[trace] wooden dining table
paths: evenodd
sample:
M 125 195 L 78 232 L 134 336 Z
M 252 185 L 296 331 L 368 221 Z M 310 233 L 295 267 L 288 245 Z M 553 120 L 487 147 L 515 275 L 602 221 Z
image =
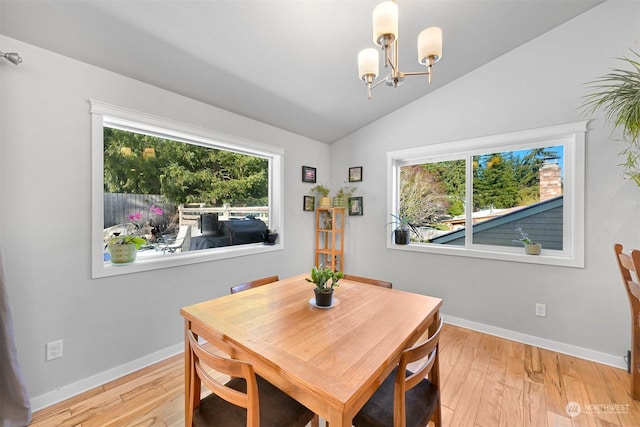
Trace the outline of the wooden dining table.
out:
M 185 320 L 185 331 L 191 329 L 198 337 L 221 337 L 229 347 L 224 349 L 231 357 L 252 363 L 257 374 L 266 379 L 328 421 L 332 427 L 351 426 L 352 419 L 396 365 L 403 350 L 414 343 L 426 332 L 435 333 L 442 300 L 434 297 L 370 285 L 343 279 L 334 292 L 334 304 L 329 308 L 318 308 L 313 305 L 313 284 L 306 281 L 307 273 L 242 292 L 224 296 L 182 308 L 180 312 Z M 185 339 L 185 412 L 188 408 L 190 384 L 190 371 L 193 367 L 188 339 Z M 191 417 L 184 413 L 187 426 Z

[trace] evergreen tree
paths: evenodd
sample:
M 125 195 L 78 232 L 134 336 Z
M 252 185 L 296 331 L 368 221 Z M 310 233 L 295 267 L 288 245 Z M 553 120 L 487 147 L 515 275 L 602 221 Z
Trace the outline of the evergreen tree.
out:
M 226 203 L 233 206 L 266 205 L 268 201 L 268 160 L 263 158 L 145 135 L 104 127 L 104 192 L 148 194 L 161 194 L 174 204 L 197 202 L 205 202 L 212 206 L 221 206 Z

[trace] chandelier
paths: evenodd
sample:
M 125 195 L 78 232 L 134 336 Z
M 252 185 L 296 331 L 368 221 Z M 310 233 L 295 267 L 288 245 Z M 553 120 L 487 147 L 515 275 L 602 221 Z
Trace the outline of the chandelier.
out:
M 374 8 L 373 15 L 373 41 L 382 49 L 386 68 L 392 68 L 384 80 L 373 83 L 379 73 L 379 57 L 376 48 L 367 48 L 358 53 L 358 63 L 359 77 L 367 84 L 368 98 L 372 99 L 371 90 L 384 82 L 388 86 L 396 87 L 402 83 L 406 76 L 419 75 L 428 75 L 428 80 L 431 84 L 432 66 L 442 57 L 442 30 L 438 27 L 431 27 L 424 30 L 418 35 L 418 62 L 426 67 L 426 71 L 412 72 L 401 72 L 398 68 L 398 7 L 396 1 L 384 1 Z

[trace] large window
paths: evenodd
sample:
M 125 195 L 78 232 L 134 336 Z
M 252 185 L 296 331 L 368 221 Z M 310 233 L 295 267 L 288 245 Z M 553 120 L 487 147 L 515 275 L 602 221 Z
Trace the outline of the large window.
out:
M 282 150 L 277 148 L 152 116 L 92 101 L 93 188 L 93 246 L 92 263 L 93 277 L 99 277 L 225 258 L 280 249 L 282 240 L 281 202 L 282 198 Z M 136 263 L 114 266 L 109 262 L 109 251 L 105 250 L 106 241 L 122 234 L 141 236 L 146 242 L 138 249 Z M 281 238 L 276 245 L 263 246 L 263 234 L 268 229 L 278 229 Z
M 410 245 L 394 245 L 392 238 L 388 242 L 389 248 L 536 263 L 583 267 L 584 141 L 586 121 L 570 124 L 422 147 L 388 153 L 388 165 L 391 185 L 389 195 L 389 214 L 399 214 L 409 217 L 420 233 L 413 233 Z M 523 234 L 543 247 L 541 255 L 526 255 L 521 241 Z

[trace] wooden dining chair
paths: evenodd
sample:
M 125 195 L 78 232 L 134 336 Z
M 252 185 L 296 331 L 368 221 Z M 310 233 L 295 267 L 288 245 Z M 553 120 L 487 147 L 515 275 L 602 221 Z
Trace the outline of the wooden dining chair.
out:
M 252 281 L 237 285 L 230 287 L 231 294 L 243 291 L 270 283 L 278 281 L 279 279 L 278 275 L 270 276 L 258 279 Z
M 210 352 L 200 344 L 192 331 L 187 330 L 190 345 L 191 357 L 189 401 L 187 416 L 192 415 L 190 426 L 198 427 L 202 426 L 213 427 L 304 427 L 315 418 L 315 414 L 307 408 L 255 373 L 252 365 L 246 362 L 229 358 Z M 220 349 L 226 348 L 221 339 L 209 339 L 208 343 Z M 201 384 L 205 385 L 211 392 L 207 397 L 201 398 Z M 231 377 L 228 382 L 223 383 L 216 378 L 217 373 Z
M 343 278 L 344 279 L 356 281 L 363 283 L 379 286 L 387 288 L 392 288 L 392 283 L 390 282 L 374 279 L 358 276 L 345 274 Z
M 439 391 L 438 344 L 443 325 L 442 317 L 440 318 L 437 330 L 433 335 L 426 340 L 407 349 L 402 352 L 398 366 L 393 370 L 363 407 L 356 415 L 353 420 L 353 427 L 425 427 L 432 419 L 436 427 L 441 427 L 440 393 Z M 406 368 L 411 363 L 411 371 Z
M 631 356 L 629 361 L 631 376 L 631 395 L 634 400 L 640 400 L 640 286 L 638 282 L 640 270 L 640 250 L 633 250 L 628 254 L 623 253 L 623 246 L 615 243 L 614 248 L 616 259 L 621 273 L 624 286 L 629 300 L 631 311 L 631 327 L 632 335 Z

